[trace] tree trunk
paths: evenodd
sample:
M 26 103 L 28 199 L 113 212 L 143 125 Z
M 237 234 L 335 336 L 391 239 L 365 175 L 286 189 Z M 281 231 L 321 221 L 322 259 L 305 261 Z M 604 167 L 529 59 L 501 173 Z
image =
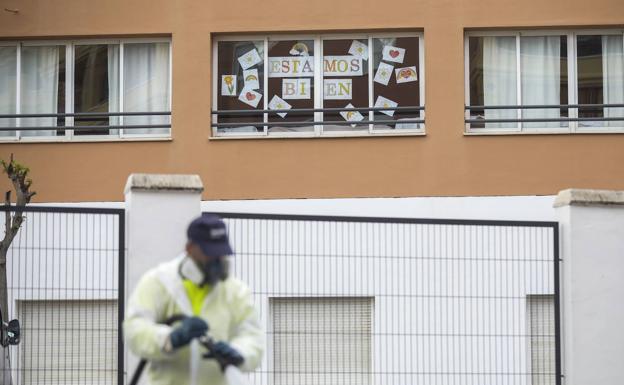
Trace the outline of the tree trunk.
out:
M 3 322 L 7 322 L 11 319 L 8 310 L 8 290 L 6 268 L 6 257 L 7 251 L 3 247 L 0 251 L 0 308 L 2 312 L 2 316 Z M 5 385 L 12 385 L 11 367 L 10 360 L 10 347 L 1 348 L 2 350 L 2 359 L 0 359 L 0 384 Z

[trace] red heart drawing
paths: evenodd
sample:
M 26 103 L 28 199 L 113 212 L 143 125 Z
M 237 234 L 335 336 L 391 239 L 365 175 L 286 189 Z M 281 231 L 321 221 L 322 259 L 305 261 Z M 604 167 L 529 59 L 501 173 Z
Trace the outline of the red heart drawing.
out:
M 251 100 L 250 101 L 255 99 L 256 97 L 253 93 L 249 92 L 247 92 L 246 95 L 247 100 Z
M 398 50 L 391 50 L 390 49 L 389 54 L 392 58 L 396 58 L 400 54 Z

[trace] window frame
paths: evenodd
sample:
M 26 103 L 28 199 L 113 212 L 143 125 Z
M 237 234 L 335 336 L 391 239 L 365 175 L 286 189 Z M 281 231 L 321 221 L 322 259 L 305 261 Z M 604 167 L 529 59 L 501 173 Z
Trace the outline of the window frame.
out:
M 17 51 L 16 114 L 21 114 L 21 48 L 25 46 L 65 46 L 65 113 L 74 113 L 75 59 L 75 46 L 102 45 L 119 45 L 119 110 L 123 113 L 123 94 L 122 90 L 123 80 L 123 48 L 126 44 L 141 43 L 169 43 L 168 58 L 169 64 L 168 83 L 169 103 L 168 110 L 171 111 L 172 99 L 172 39 L 168 37 L 155 37 L 153 38 L 118 38 L 114 39 L 102 38 L 88 39 L 50 40 L 0 41 L 0 46 L 15 46 Z M 172 139 L 172 126 L 167 134 L 124 134 L 123 128 L 118 129 L 119 133 L 115 135 L 108 134 L 104 135 L 74 135 L 74 117 L 65 116 L 65 126 L 59 127 L 65 130 L 65 135 L 59 136 L 41 136 L 23 137 L 19 129 L 22 118 L 16 118 L 17 134 L 13 137 L 0 137 L 0 143 L 7 142 L 17 143 L 58 142 L 100 142 L 123 141 L 159 141 Z M 123 116 L 119 116 L 119 125 L 123 125 Z
M 323 87 L 324 79 L 322 60 L 324 53 L 323 40 L 335 40 L 366 39 L 369 48 L 368 67 L 369 109 L 374 106 L 373 88 L 374 81 L 372 53 L 372 43 L 374 38 L 385 38 L 414 37 L 418 38 L 419 59 L 418 68 L 419 94 L 420 106 L 425 107 L 425 85 L 424 34 L 421 30 L 412 32 L 391 32 L 371 33 L 363 32 L 347 33 L 301 34 L 277 34 L 217 35 L 212 38 L 212 100 L 211 104 L 213 111 L 218 110 L 218 102 L 219 92 L 218 87 L 220 76 L 218 72 L 218 46 L 220 42 L 235 41 L 264 41 L 264 53 L 263 57 L 265 65 L 263 96 L 263 109 L 268 110 L 268 100 L 266 94 L 268 87 L 268 43 L 272 41 L 295 40 L 314 40 L 314 61 L 316 70 L 313 79 L 315 92 L 314 97 L 314 109 L 324 109 Z M 283 138 L 325 138 L 348 137 L 401 136 L 421 136 L 426 135 L 426 123 L 419 123 L 422 127 L 414 129 L 373 129 L 375 123 L 370 123 L 367 130 L 350 131 L 346 129 L 342 131 L 323 131 L 323 125 L 317 124 L 313 125 L 314 130 L 309 132 L 280 132 L 268 133 L 268 126 L 264 126 L 262 132 L 250 133 L 219 133 L 217 127 L 212 127 L 212 123 L 219 123 L 217 114 L 212 113 L 210 131 L 208 139 L 260 139 Z M 323 120 L 323 112 L 314 112 L 314 121 L 318 122 Z M 370 110 L 364 119 L 370 120 L 375 113 Z M 419 119 L 425 119 L 425 108 L 420 111 Z M 264 113 L 263 123 L 268 123 L 268 113 Z
M 464 31 L 464 101 L 466 106 L 470 106 L 470 68 L 469 41 L 470 37 L 503 37 L 507 36 L 516 38 L 517 105 L 522 107 L 521 72 L 520 39 L 524 36 L 565 36 L 567 44 L 567 76 L 568 88 L 567 103 L 571 105 L 578 104 L 577 37 L 588 35 L 617 35 L 622 36 L 624 45 L 624 29 L 554 29 L 542 30 L 538 29 L 524 30 Z M 552 134 L 565 134 L 624 133 L 624 119 L 620 127 L 607 127 L 603 125 L 598 127 L 581 127 L 577 121 L 569 121 L 567 127 L 556 128 L 552 127 L 523 127 L 522 123 L 518 122 L 515 128 L 472 128 L 470 123 L 464 123 L 464 135 L 502 135 L 515 134 L 519 135 Z M 568 108 L 568 118 L 578 118 L 578 108 Z M 470 110 L 464 109 L 464 119 L 471 119 Z M 517 109 L 517 119 L 521 119 L 523 109 Z

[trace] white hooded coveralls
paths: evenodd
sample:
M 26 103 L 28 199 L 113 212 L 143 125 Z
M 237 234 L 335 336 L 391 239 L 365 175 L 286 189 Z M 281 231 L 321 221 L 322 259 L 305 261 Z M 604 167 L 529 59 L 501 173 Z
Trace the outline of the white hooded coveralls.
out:
M 168 326 L 162 323 L 172 316 L 182 314 L 188 316 L 193 316 L 192 306 L 184 287 L 180 269 L 182 262 L 186 273 L 186 277 L 198 283 L 202 275 L 199 269 L 183 255 L 146 272 L 139 282 L 130 298 L 124 323 L 125 340 L 131 350 L 136 356 L 147 359 L 149 363 L 147 371 L 148 381 L 150 385 L 227 385 L 219 366 L 214 359 L 204 359 L 200 356 L 206 351 L 195 340 L 189 345 L 168 353 L 164 349 L 169 335 L 175 326 Z M 253 305 L 250 291 L 244 283 L 237 279 L 230 277 L 214 286 L 204 300 L 199 316 L 209 324 L 208 334 L 216 341 L 226 341 L 245 358 L 240 370 L 251 371 L 259 365 L 262 357 L 264 342 L 256 311 Z

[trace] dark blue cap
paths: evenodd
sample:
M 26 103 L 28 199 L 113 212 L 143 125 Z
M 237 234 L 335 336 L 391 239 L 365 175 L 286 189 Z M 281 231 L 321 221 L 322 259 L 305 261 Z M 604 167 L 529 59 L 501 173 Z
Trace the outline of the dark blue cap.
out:
M 190 224 L 187 230 L 187 236 L 189 241 L 198 245 L 206 256 L 219 257 L 233 254 L 228 238 L 227 231 L 225 224 L 218 216 L 211 214 L 206 214 L 194 219 Z

